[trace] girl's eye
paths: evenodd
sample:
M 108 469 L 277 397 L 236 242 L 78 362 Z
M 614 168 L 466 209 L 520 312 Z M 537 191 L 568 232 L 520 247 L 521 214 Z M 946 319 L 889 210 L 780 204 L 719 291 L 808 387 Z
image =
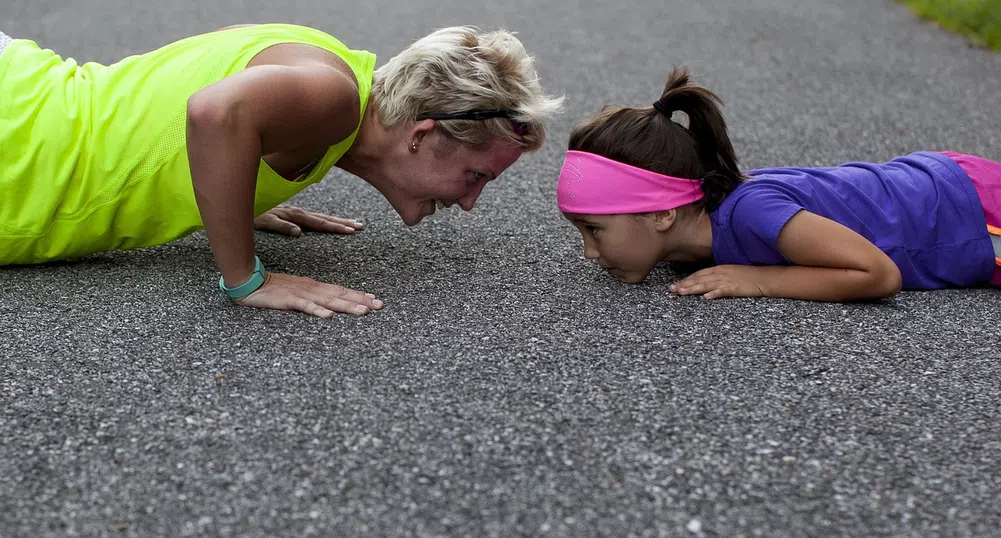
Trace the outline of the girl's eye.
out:
M 485 174 L 478 172 L 472 172 L 473 177 L 475 181 L 479 181 L 485 177 Z

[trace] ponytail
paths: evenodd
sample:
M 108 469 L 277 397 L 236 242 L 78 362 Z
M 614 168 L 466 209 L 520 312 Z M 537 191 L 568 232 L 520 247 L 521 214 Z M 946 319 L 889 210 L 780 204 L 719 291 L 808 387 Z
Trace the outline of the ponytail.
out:
M 688 69 L 683 67 L 673 69 L 667 80 L 664 91 L 653 107 L 659 112 L 670 118 L 674 111 L 682 111 L 688 118 L 688 130 L 694 139 L 697 152 L 705 170 L 702 180 L 702 188 L 705 198 L 705 205 L 711 209 L 717 207 L 727 195 L 735 189 L 744 179 L 738 167 L 735 153 L 728 135 L 725 121 L 720 110 L 723 104 L 719 96 L 710 90 L 692 83 Z
M 720 109 L 722 101 L 715 93 L 691 82 L 689 72 L 684 66 L 671 71 L 660 99 L 652 107 L 632 108 L 612 106 L 606 107 L 593 118 L 575 127 L 571 132 L 568 149 L 592 153 L 620 162 L 669 176 L 701 180 L 704 198 L 698 203 L 708 210 L 713 210 L 745 179 L 739 170 L 736 157 Z M 683 112 L 688 118 L 688 128 L 670 119 L 675 111 Z

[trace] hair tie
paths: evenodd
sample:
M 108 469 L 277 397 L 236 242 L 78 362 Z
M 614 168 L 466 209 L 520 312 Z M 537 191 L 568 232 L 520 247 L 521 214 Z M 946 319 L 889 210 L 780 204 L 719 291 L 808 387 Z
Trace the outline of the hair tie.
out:
M 662 101 L 658 100 L 653 103 L 653 107 L 660 112 L 666 116 L 671 117 L 673 113 Z

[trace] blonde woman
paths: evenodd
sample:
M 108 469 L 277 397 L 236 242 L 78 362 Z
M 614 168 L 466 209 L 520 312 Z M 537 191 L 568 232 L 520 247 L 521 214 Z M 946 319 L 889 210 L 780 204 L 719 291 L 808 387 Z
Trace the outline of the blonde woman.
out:
M 292 24 L 238 25 L 188 38 L 107 66 L 64 59 L 31 41 L 0 36 L 0 191 L 0 265 L 41 263 L 99 252 L 163 244 L 204 228 L 220 274 L 220 290 L 239 305 L 299 311 L 326 318 L 338 313 L 365 314 L 384 305 L 374 295 L 302 277 L 268 272 L 255 254 L 254 228 L 296 236 L 307 230 L 349 234 L 364 227 L 358 222 L 304 211 L 279 204 L 323 178 L 334 165 L 361 178 L 381 192 L 407 225 L 415 225 L 439 206 L 458 205 L 470 211 L 484 187 L 522 155 L 543 145 L 546 121 L 559 109 L 562 99 L 544 95 L 531 59 L 518 39 L 504 31 L 484 33 L 469 27 L 444 28 L 424 37 L 376 70 L 374 54 L 349 48 L 325 32 Z

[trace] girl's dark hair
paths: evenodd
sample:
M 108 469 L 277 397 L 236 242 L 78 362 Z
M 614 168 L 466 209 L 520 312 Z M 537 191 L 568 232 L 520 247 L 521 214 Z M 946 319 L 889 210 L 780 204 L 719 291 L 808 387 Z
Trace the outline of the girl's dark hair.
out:
M 574 128 L 569 139 L 569 150 L 589 152 L 620 162 L 669 176 L 701 180 L 704 197 L 701 202 L 706 209 L 713 210 L 745 179 L 737 165 L 737 161 L 720 109 L 722 101 L 715 93 L 691 82 L 688 69 L 680 66 L 671 72 L 657 107 L 629 108 L 605 108 L 598 115 Z M 681 111 L 688 116 L 689 124 L 687 128 L 671 119 L 670 114 L 662 112 L 658 108 L 670 112 Z

